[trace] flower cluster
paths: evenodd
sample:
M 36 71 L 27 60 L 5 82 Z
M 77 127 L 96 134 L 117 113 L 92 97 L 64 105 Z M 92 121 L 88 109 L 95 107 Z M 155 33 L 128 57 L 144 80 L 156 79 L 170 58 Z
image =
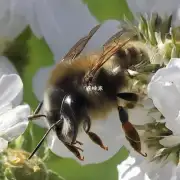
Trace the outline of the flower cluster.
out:
M 113 111 L 107 118 L 97 124 L 92 121 L 92 125 L 93 132 L 97 133 L 109 147 L 109 151 L 105 152 L 92 142 L 85 133 L 80 133 L 78 140 L 85 142 L 83 146 L 84 152 L 85 160 L 82 164 L 100 163 L 115 155 L 124 144 L 129 151 L 129 157 L 118 165 L 118 170 L 119 180 L 162 180 L 175 180 L 179 179 L 180 135 L 179 131 L 180 125 L 180 47 L 179 40 L 180 36 L 179 19 L 179 1 L 175 0 L 164 3 L 164 0 L 151 1 L 133 0 L 127 0 L 127 3 L 135 17 L 140 12 L 143 14 L 138 21 L 138 25 L 134 26 L 134 23 L 111 20 L 105 22 L 95 36 L 90 42 L 84 51 L 93 50 L 102 45 L 107 39 L 118 31 L 118 24 L 126 31 L 130 30 L 137 33 L 137 37 L 139 41 L 144 42 L 144 47 L 149 49 L 150 62 L 136 69 L 139 74 L 132 80 L 133 84 L 131 90 L 138 92 L 143 91 L 145 97 L 141 101 L 134 109 L 129 109 L 128 111 L 131 122 L 139 133 L 143 152 L 147 153 L 147 157 L 145 158 L 134 152 L 126 140 L 120 128 L 120 122 L 117 112 Z M 91 15 L 87 8 L 87 6 L 80 1 L 63 0 L 41 1 L 28 0 L 26 1 L 14 0 L 2 1 L 0 3 L 1 10 L 0 15 L 0 42 L 3 46 L 0 45 L 0 53 L 4 48 L 4 42 L 13 40 L 28 26 L 38 38 L 44 38 L 52 52 L 54 57 L 56 63 L 72 46 L 76 42 L 98 23 L 97 19 Z M 38 172 L 38 177 L 46 179 L 48 173 L 42 161 L 36 158 L 29 163 L 25 161 L 28 152 L 13 150 L 7 147 L 15 139 L 25 132 L 29 124 L 28 117 L 30 114 L 30 107 L 26 104 L 22 104 L 23 86 L 22 80 L 15 69 L 5 56 L 0 56 L 0 150 L 3 163 L 9 166 L 4 171 L 5 176 L 13 175 L 14 168 L 20 164 L 24 168 L 32 172 Z M 57 137 L 57 136 L 52 130 L 47 138 L 47 144 L 52 152 L 61 157 L 69 157 L 77 160 L 74 156 Z M 53 67 L 46 67 L 39 70 L 33 80 L 33 90 L 38 100 L 42 100 L 46 81 L 49 73 Z M 85 86 L 86 91 L 103 91 L 103 86 Z M 152 72 L 152 64 L 159 64 L 157 72 Z M 44 127 L 48 129 L 50 127 L 44 119 L 40 119 Z M 153 14 L 145 18 L 144 13 L 150 14 L 153 12 L 160 14 Z M 165 14 L 169 15 L 164 19 L 159 16 Z M 138 90 L 134 84 L 139 84 Z M 78 25 L 83 23 L 83 27 Z M 76 22 L 75 26 L 71 25 Z M 68 6 L 68 10 L 64 9 Z

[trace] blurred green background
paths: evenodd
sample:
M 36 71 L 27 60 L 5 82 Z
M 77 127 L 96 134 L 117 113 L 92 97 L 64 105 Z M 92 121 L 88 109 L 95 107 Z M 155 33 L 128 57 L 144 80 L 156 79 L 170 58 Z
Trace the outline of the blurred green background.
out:
M 34 108 L 37 106 L 38 102 L 32 90 L 32 79 L 34 75 L 40 67 L 44 67 L 52 65 L 53 61 L 53 56 L 51 52 L 46 44 L 44 40 L 40 40 L 35 37 L 32 33 L 28 27 L 15 41 L 6 51 L 5 54 L 15 65 L 19 72 L 23 80 L 24 84 L 24 100 Z M 81 167 L 76 161 L 69 159 L 63 159 L 58 157 L 54 155 L 48 151 L 50 158 L 46 159 L 46 162 L 49 168 L 55 171 L 67 180 L 90 180 L 94 179 L 101 180 L 118 180 L 117 166 L 122 160 L 126 158 L 128 154 L 124 147 L 114 157 L 107 161 L 103 163 L 95 165 L 88 165 Z M 108 19 L 114 19 L 121 20 L 125 16 L 130 19 L 134 18 L 131 13 L 125 0 L 82 0 L 88 7 L 91 13 L 101 22 Z M 18 139 L 16 142 L 17 147 L 23 146 L 24 149 L 30 152 L 35 147 L 37 143 L 43 135 L 45 131 L 37 126 L 32 124 L 31 123 L 28 130 L 21 139 L 21 144 Z M 39 156 L 43 157 L 45 151 L 47 150 L 44 145 L 44 148 L 41 148 Z

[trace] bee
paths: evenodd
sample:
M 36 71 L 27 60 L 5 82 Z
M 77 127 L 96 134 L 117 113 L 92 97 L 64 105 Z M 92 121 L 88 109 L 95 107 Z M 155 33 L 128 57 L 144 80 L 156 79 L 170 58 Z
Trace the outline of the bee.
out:
M 41 145 L 50 131 L 54 130 L 59 140 L 80 160 L 84 160 L 84 158 L 80 152 L 84 150 L 76 145 L 82 145 L 83 143 L 78 141 L 77 136 L 81 127 L 92 141 L 105 150 L 109 149 L 104 144 L 98 135 L 91 131 L 91 121 L 95 121 L 99 118 L 103 119 L 114 109 L 119 112 L 119 118 L 127 139 L 135 150 L 142 155 L 147 156 L 141 152 L 141 145 L 140 138 L 137 131 L 130 122 L 126 108 L 130 107 L 129 104 L 133 106 L 139 101 L 140 97 L 137 93 L 131 92 L 126 92 L 129 81 L 134 76 L 127 70 L 132 67 L 138 69 L 140 64 L 149 64 L 149 56 L 143 43 L 138 41 L 135 34 L 131 32 L 126 32 L 122 30 L 111 37 L 103 46 L 102 50 L 87 54 L 81 53 L 92 36 L 97 32 L 101 25 L 97 25 L 90 31 L 88 35 L 80 39 L 60 61 L 53 70 L 50 75 L 44 95 L 44 99 L 39 104 L 33 115 L 29 116 L 29 121 L 39 117 L 45 117 L 49 123 L 50 127 L 42 139 L 29 157 L 30 160 Z M 44 109 L 44 114 L 38 114 L 43 105 Z

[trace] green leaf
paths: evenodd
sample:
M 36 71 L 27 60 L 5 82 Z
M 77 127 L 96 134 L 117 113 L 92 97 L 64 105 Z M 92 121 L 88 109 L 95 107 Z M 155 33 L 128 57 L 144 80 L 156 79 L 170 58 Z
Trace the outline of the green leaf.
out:
M 109 19 L 113 19 L 120 20 L 124 18 L 125 15 L 128 19 L 132 19 L 133 17 L 133 16 L 127 4 L 126 0 L 83 0 L 84 3 L 88 5 L 89 10 L 100 22 Z
M 48 171 L 49 180 L 66 180 L 64 178 L 60 176 L 56 173 L 52 171 Z

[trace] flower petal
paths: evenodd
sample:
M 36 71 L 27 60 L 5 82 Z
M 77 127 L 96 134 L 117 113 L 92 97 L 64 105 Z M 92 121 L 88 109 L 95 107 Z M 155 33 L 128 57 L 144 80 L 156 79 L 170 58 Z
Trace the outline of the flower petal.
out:
M 166 180 L 170 180 L 174 175 L 176 170 L 176 166 L 172 163 L 170 162 L 164 165 L 163 167 L 161 163 L 158 163 L 158 164 L 151 162 L 151 163 L 147 161 L 143 157 L 139 155 L 135 155 L 131 154 L 128 158 L 119 165 L 116 167 L 118 168 L 119 180 L 162 180 L 160 179 Z
M 130 122 L 135 125 L 144 125 L 144 124 L 153 122 L 153 118 L 152 117 L 148 115 L 149 111 L 145 109 L 143 108 L 145 107 L 137 107 L 133 109 L 128 109 L 129 119 Z
M 47 81 L 49 77 L 50 73 L 52 70 L 54 66 L 50 66 L 46 68 L 40 68 L 40 69 L 35 75 L 33 79 L 33 89 L 37 99 L 40 101 L 42 101 L 44 95 L 43 91 L 44 92 L 46 87 Z
M 10 74 L 12 75 L 3 75 L 0 79 L 0 107 L 4 105 L 5 104 L 9 104 L 7 103 L 11 102 L 15 104 L 17 104 L 17 99 L 16 99 L 18 96 L 18 101 L 20 100 L 20 96 L 19 95 L 23 96 L 22 95 L 23 84 L 21 79 L 18 75 L 14 74 Z
M 18 36 L 25 28 L 27 26 L 27 22 L 25 18 L 25 17 L 20 14 L 16 14 L 12 12 L 11 12 L 10 8 L 10 4 L 7 6 L 9 6 L 7 10 L 5 11 L 3 11 L 3 15 L 4 16 L 0 17 L 0 37 L 5 38 L 8 40 L 12 40 Z
M 36 36 L 40 38 L 41 36 L 42 38 L 42 35 L 40 29 L 39 24 L 37 20 L 36 13 L 37 15 L 35 8 L 35 1 L 33 0 L 23 1 L 25 0 L 14 0 L 16 1 L 11 1 L 11 5 L 10 10 L 11 8 L 11 14 L 16 15 L 20 15 L 25 18 L 26 22 L 26 23 L 30 25 L 31 29 Z
M 30 114 L 30 107 L 27 105 L 20 105 L 22 106 L 17 106 L 17 107 L 9 111 L 8 111 L 0 116 L 0 136 L 9 141 L 13 140 L 13 139 L 18 137 L 19 135 L 23 134 L 26 129 L 28 125 L 28 117 Z
M 177 114 L 178 115 L 180 107 L 180 95 L 179 97 L 180 89 L 180 78 L 179 80 L 180 74 L 180 69 L 177 67 L 172 67 L 170 68 L 163 68 L 157 71 L 157 72 L 153 77 L 151 80 L 151 81 L 148 86 L 148 96 L 152 99 L 154 104 L 163 115 L 168 118 L 176 118 Z
M 168 136 L 163 138 L 163 139 L 159 141 L 161 145 L 163 145 L 165 147 L 172 147 L 177 145 L 180 144 L 180 136 L 176 136 L 172 135 L 173 136 Z
M 6 139 L 0 138 L 0 153 L 8 147 L 8 141 L 4 140 Z
M 138 157 L 129 156 L 128 158 L 119 165 L 117 166 L 118 172 L 118 179 L 121 180 L 131 180 L 129 179 L 136 180 L 150 180 L 146 173 L 142 172 L 142 171 L 139 166 L 139 165 L 143 160 L 142 158 L 138 156 Z
M 91 141 L 87 134 L 83 132 L 78 135 L 77 140 L 78 140 L 83 143 L 82 148 L 85 151 L 81 154 L 86 158 L 83 162 L 81 162 L 60 142 L 55 134 L 53 132 L 47 139 L 49 148 L 57 155 L 63 157 L 69 157 L 75 159 L 80 163 L 84 165 L 84 164 L 88 164 L 99 163 L 107 160 L 116 154 L 123 145 L 122 143 L 124 138 L 124 133 L 123 135 L 121 128 L 120 130 L 121 125 L 119 119 L 116 117 L 118 117 L 118 113 L 114 111 L 114 112 L 109 115 L 107 119 L 107 120 L 92 121 L 92 124 L 91 131 L 98 134 L 98 136 L 102 139 L 103 143 L 109 147 L 109 148 L 108 152 L 102 149 L 97 145 Z
M 78 40 L 83 36 L 87 34 L 87 33 L 91 28 L 97 24 L 97 23 L 96 19 L 92 16 L 88 10 L 87 6 L 80 1 L 65 0 L 53 0 L 49 1 L 45 0 L 40 0 L 42 1 L 36 1 L 36 5 L 35 6 L 37 14 L 37 19 L 40 26 L 40 29 L 44 37 L 52 51 L 54 55 L 56 60 L 59 61 L 60 58 L 68 52 L 68 51 L 76 42 Z M 72 30 L 73 28 L 73 32 L 72 34 Z
M 108 20 L 104 22 L 98 30 L 93 36 L 90 40 L 86 46 L 84 50 L 84 52 L 95 51 L 96 51 L 103 46 L 104 43 L 111 37 L 116 33 L 119 31 L 120 31 L 120 22 L 116 20 Z M 86 33 L 88 33 L 87 31 Z
M 164 15 L 168 14 L 168 15 L 172 13 L 173 11 L 177 9 L 179 5 L 179 1 L 178 0 L 166 1 L 168 2 L 164 4 L 164 0 L 150 0 L 152 1 L 144 0 L 127 0 L 128 5 L 134 14 L 135 16 L 137 12 L 138 13 L 143 13 L 141 14 L 149 13 L 153 13 L 151 12 L 158 13 L 160 15 Z
M 8 58 L 4 56 L 0 56 L 0 77 L 5 74 L 18 74 L 16 69 L 12 63 L 10 62 Z
M 180 135 L 179 128 L 180 130 L 180 111 L 177 117 L 177 118 L 174 119 L 170 118 L 171 119 L 165 118 L 166 126 L 166 127 L 172 131 L 174 135 Z

